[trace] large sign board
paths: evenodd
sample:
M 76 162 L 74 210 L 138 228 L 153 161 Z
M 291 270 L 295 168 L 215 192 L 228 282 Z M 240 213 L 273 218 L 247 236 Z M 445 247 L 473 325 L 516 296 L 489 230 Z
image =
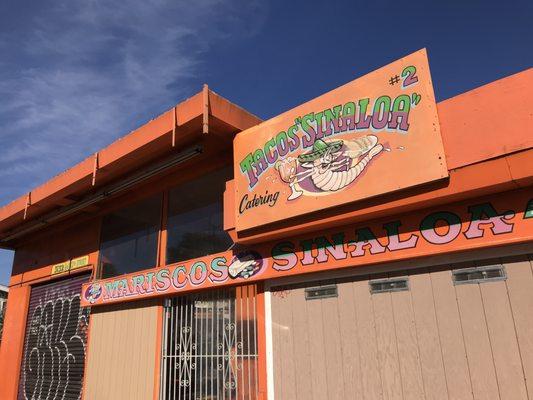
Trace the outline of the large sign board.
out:
M 533 199 L 530 191 L 522 190 L 511 194 L 505 193 L 488 198 L 454 204 L 428 210 L 422 210 L 394 218 L 385 219 L 366 224 L 352 225 L 321 232 L 315 234 L 289 238 L 247 249 L 238 249 L 180 263 L 89 283 L 82 287 L 82 306 L 92 306 L 169 295 L 294 275 L 388 262 L 517 243 L 526 243 L 533 240 Z
M 427 183 L 448 176 L 426 51 L 420 50 L 276 117 L 238 134 L 234 141 L 236 209 L 236 230 L 241 231 L 305 214 Z

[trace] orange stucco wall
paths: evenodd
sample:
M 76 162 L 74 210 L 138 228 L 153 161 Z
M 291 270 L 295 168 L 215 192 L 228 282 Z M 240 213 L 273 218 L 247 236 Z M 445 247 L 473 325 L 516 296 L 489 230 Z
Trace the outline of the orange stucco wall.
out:
M 30 286 L 25 287 L 11 288 L 4 322 L 3 335 L 0 351 L 0 399 L 7 400 L 12 399 L 16 399 L 17 395 L 20 370 L 24 341 L 24 334 L 30 294 Z

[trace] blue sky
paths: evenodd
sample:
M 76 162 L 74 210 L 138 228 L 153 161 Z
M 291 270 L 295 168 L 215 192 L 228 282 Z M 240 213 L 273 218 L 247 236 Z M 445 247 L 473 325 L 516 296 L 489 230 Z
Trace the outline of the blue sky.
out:
M 533 1 L 454 0 L 438 1 L 308 1 L 203 0 L 187 1 L 145 0 L 141 1 L 61 0 L 50 1 L 4 0 L 0 6 L 0 204 L 7 203 L 201 89 L 201 83 L 208 83 L 213 90 L 261 117 L 268 118 L 423 47 L 427 46 L 437 99 L 442 100 L 532 66 L 533 58 Z M 12 252 L 0 251 L 0 283 L 8 283 L 12 259 Z

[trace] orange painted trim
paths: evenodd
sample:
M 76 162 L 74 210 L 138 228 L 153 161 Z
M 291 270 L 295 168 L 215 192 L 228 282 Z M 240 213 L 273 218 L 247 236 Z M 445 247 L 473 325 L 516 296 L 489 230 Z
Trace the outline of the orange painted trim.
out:
M 438 112 L 448 167 L 452 169 L 469 165 L 488 159 L 523 150 L 533 147 L 533 118 L 531 118 L 531 104 L 533 104 L 533 67 L 529 69 L 490 83 L 483 86 L 438 103 Z
M 101 273 L 100 268 L 100 247 L 102 235 L 103 217 L 99 216 L 97 225 L 98 233 L 97 245 L 96 249 L 94 253 L 95 266 L 93 269 L 90 279 L 91 281 L 97 279 L 99 279 L 101 275 L 98 275 Z
M 266 400 L 268 395 L 267 378 L 267 366 L 266 343 L 266 334 L 267 336 L 265 317 L 265 305 L 264 284 L 260 282 L 257 286 L 256 308 L 257 312 L 257 332 L 258 360 L 258 388 L 259 400 L 263 399 Z
M 165 190 L 162 197 L 162 206 L 160 228 L 159 232 L 158 245 L 158 249 L 157 264 L 155 265 L 161 266 L 166 265 L 166 254 L 168 239 L 168 233 L 167 226 L 168 222 L 169 202 L 169 191 Z
M 208 85 L 204 83 L 202 92 L 203 104 L 203 114 L 202 112 L 203 120 L 203 125 L 202 130 L 203 134 L 205 134 L 209 133 L 209 92 Z
M 46 266 L 27 271 L 22 274 L 22 284 L 33 284 L 37 282 L 40 282 L 48 280 L 52 280 L 54 277 L 57 278 L 68 275 L 68 273 L 55 275 L 51 275 L 52 264 Z
M 172 147 L 175 147 L 176 145 L 176 131 L 178 126 L 177 119 L 177 107 L 174 107 L 173 110 L 173 116 L 174 122 L 173 120 L 172 139 Z
M 95 268 L 92 263 L 91 265 L 77 269 L 62 274 L 50 275 L 50 269 L 52 268 L 47 267 L 39 268 L 38 270 L 30 271 L 32 273 L 23 273 L 21 278 L 16 285 L 23 286 L 31 286 L 42 283 L 46 282 L 50 282 L 64 279 L 84 273 L 91 272 L 91 277 Z M 49 271 L 47 275 L 42 274 L 45 269 Z M 32 272 L 37 271 L 36 274 Z M 10 281 L 10 287 L 12 285 Z
M 9 286 L 10 288 L 21 285 L 23 281 L 23 274 L 21 273 L 22 274 L 13 275 L 10 277 Z
M 527 187 L 533 185 L 533 150 L 511 154 L 505 157 L 512 179 L 515 184 L 520 187 Z
M 154 400 L 158 400 L 159 396 L 161 376 L 161 367 L 162 349 L 163 327 L 163 300 L 161 300 L 158 305 L 157 316 L 156 337 L 155 358 L 154 381 L 154 387 L 153 396 Z
M 223 226 L 224 230 L 229 231 L 235 228 L 235 189 L 234 180 L 231 180 L 225 183 L 225 190 L 223 194 Z
M 209 111 L 211 116 L 236 128 L 236 132 L 241 131 L 255 125 L 259 124 L 262 120 L 260 118 L 239 106 L 226 100 L 225 98 L 210 90 L 209 91 Z
M 94 155 L 94 162 L 92 180 L 92 186 L 95 186 L 96 184 L 96 178 L 99 167 L 99 154 L 97 151 Z
M 0 399 L 5 400 L 17 400 L 20 373 L 21 371 L 25 339 L 25 335 L 31 292 L 31 287 L 26 286 L 11 289 L 9 294 L 3 329 L 3 339 L 0 348 Z

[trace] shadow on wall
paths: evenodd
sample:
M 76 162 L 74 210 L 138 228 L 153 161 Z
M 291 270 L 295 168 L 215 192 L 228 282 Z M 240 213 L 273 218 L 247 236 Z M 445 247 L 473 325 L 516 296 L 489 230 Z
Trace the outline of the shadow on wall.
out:
M 27 241 L 21 242 L 18 246 L 14 257 L 12 275 L 14 276 L 31 272 L 31 279 L 35 279 L 41 276 L 47 276 L 50 274 L 49 269 L 52 265 L 81 256 L 94 254 L 98 250 L 99 234 L 98 218 L 94 218 L 88 221 L 83 220 L 76 224 L 64 227 L 60 225 L 52 227 L 47 230 L 38 232 L 30 236 Z M 30 279 L 30 275 L 26 277 Z

